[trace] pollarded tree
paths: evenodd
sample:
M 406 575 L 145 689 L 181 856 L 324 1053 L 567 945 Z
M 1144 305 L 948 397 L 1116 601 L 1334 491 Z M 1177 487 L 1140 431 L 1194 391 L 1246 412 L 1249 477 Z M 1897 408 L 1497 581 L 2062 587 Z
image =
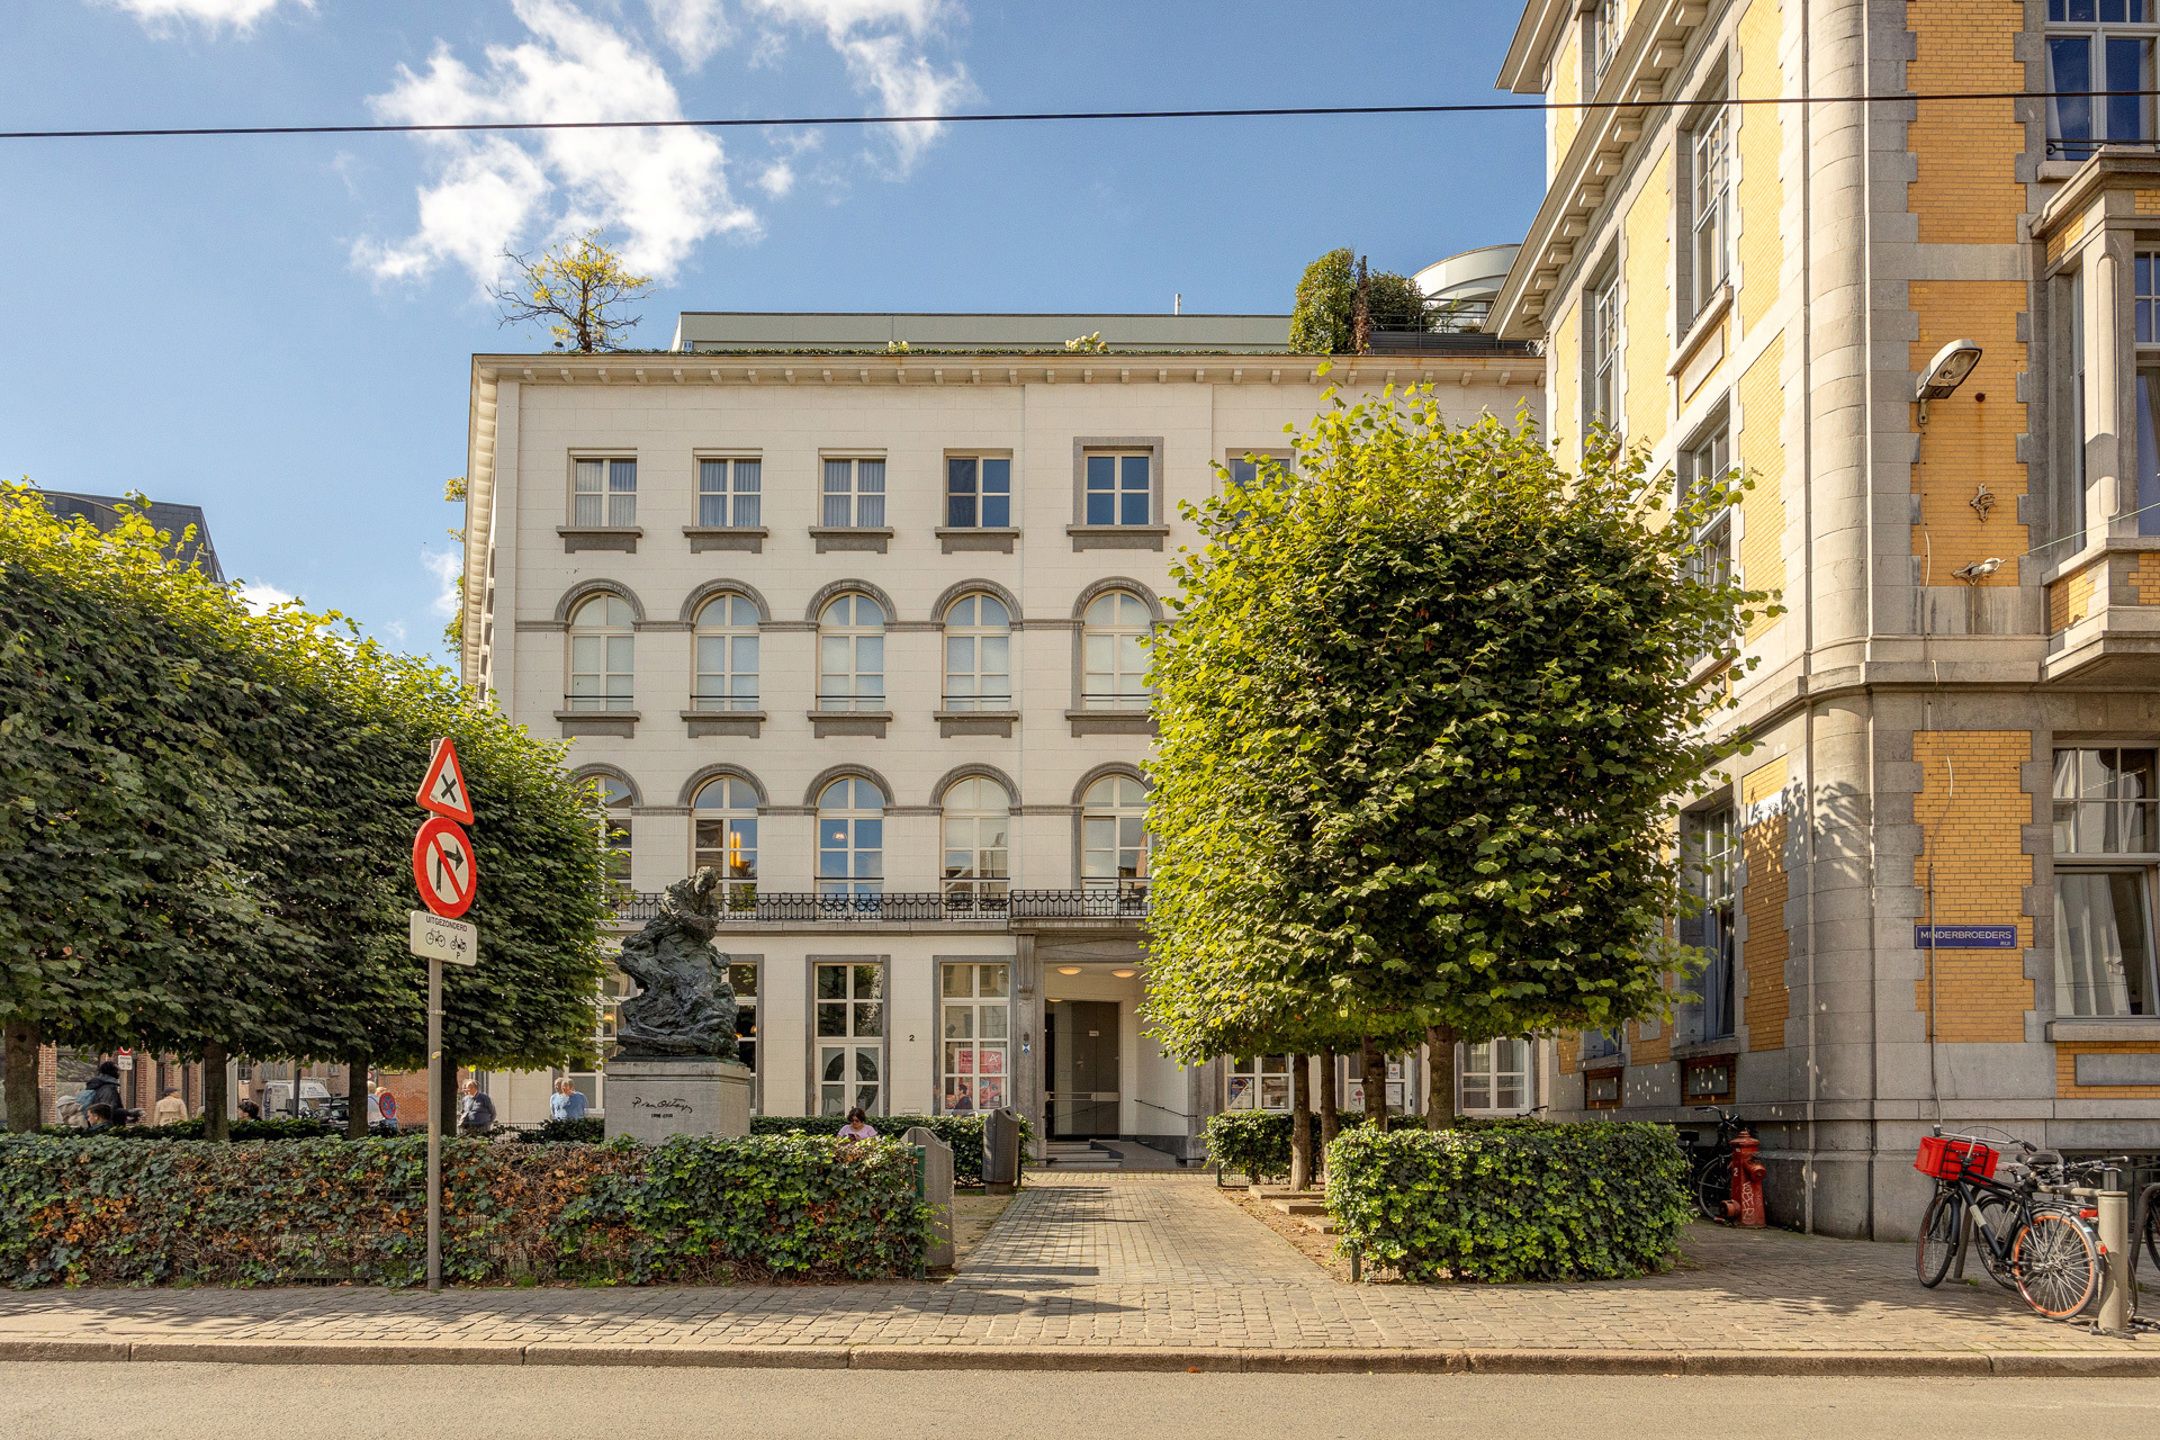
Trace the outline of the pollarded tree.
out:
M 1247 1024 L 1272 1024 L 1290 1000 L 1357 1023 L 1421 1025 L 1441 1062 L 1456 1042 L 1616 1024 L 1661 1012 L 1670 999 L 1661 977 L 1689 959 L 1663 936 L 1664 918 L 1684 902 L 1668 830 L 1679 799 L 1736 745 L 1709 732 L 1727 677 L 1704 666 L 1767 601 L 1703 561 L 1695 536 L 1742 488 L 1730 478 L 1698 487 L 1678 504 L 1638 456 L 1595 447 L 1578 475 L 1564 472 L 1528 425 L 1449 426 L 1427 387 L 1351 406 L 1336 400 L 1295 443 L 1294 468 L 1264 465 L 1255 483 L 1210 501 L 1195 515 L 1209 543 L 1175 567 L 1180 595 L 1153 657 L 1160 739 L 1153 775 L 1150 943 L 1154 1030 L 1175 1054 L 1197 1060 Z

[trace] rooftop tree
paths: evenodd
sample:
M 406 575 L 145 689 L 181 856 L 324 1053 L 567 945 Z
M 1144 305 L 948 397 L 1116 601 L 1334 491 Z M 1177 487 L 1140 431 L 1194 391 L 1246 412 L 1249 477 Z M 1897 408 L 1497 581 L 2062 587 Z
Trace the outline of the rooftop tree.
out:
M 1268 1027 L 1313 1017 L 1366 1034 L 1423 1030 L 1437 1067 L 1452 1067 L 1453 1044 L 1653 1016 L 1671 1002 L 1662 977 L 1690 961 L 1663 924 L 1685 901 L 1669 829 L 1681 800 L 1738 742 L 1709 733 L 1728 681 L 1704 656 L 1732 652 L 1734 635 L 1770 597 L 1742 589 L 1697 549 L 1701 523 L 1735 500 L 1744 482 L 1727 476 L 1680 498 L 1637 455 L 1596 444 L 1578 474 L 1565 473 L 1526 422 L 1449 426 L 1427 386 L 1350 406 L 1338 399 L 1293 441 L 1295 456 L 1193 511 L 1207 544 L 1176 564 L 1179 599 L 1152 656 L 1160 734 L 1151 805 L 1151 1027 L 1175 1055 L 1197 1061 Z

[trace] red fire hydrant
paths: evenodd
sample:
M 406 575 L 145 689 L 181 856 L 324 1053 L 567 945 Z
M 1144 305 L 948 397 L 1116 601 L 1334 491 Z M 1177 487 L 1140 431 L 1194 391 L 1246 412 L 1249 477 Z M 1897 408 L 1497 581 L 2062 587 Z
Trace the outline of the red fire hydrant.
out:
M 1733 1138 L 1730 1165 L 1730 1197 L 1725 1206 L 1728 1220 L 1742 1227 L 1764 1227 L 1766 1223 L 1764 1192 L 1765 1167 L 1757 1158 L 1760 1142 L 1750 1131 L 1743 1129 Z

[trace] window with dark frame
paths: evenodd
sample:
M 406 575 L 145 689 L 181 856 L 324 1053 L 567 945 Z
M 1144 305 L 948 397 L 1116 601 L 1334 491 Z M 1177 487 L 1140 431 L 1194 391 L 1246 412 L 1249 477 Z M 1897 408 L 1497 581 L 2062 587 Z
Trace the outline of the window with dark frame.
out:
M 1709 106 L 1689 123 L 1682 136 L 1682 154 L 1687 172 L 1681 194 L 1683 204 L 1682 229 L 1687 238 L 1687 264 L 1681 291 L 1681 329 L 1686 330 L 1728 280 L 1731 226 L 1729 181 L 1730 163 L 1730 108 L 1720 101 Z
M 2154 137 L 2153 104 L 2156 38 L 2160 38 L 2160 0 L 2049 0 L 2045 31 L 2050 93 L 2048 154 L 2081 161 L 2107 142 L 2141 142 Z
M 2151 747 L 2058 748 L 2053 755 L 2053 838 L 2056 911 L 2056 1013 L 2061 1016 L 2114 1018 L 2160 1015 L 2160 955 L 2156 955 L 2154 920 L 2155 873 L 2160 870 L 2160 753 Z
M 947 461 L 946 512 L 945 523 L 948 528 L 1003 529 L 1012 526 L 1011 493 L 1011 460 L 1003 456 L 948 456 Z

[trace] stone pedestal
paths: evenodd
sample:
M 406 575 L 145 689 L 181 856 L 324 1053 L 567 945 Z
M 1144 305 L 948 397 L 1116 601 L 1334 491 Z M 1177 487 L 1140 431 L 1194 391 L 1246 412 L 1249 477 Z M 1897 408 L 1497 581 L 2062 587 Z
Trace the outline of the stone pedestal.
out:
M 657 1144 L 677 1135 L 745 1137 L 750 1131 L 751 1071 L 739 1062 L 701 1059 L 616 1059 L 607 1066 L 605 1133 L 609 1139 L 627 1136 L 643 1143 Z

